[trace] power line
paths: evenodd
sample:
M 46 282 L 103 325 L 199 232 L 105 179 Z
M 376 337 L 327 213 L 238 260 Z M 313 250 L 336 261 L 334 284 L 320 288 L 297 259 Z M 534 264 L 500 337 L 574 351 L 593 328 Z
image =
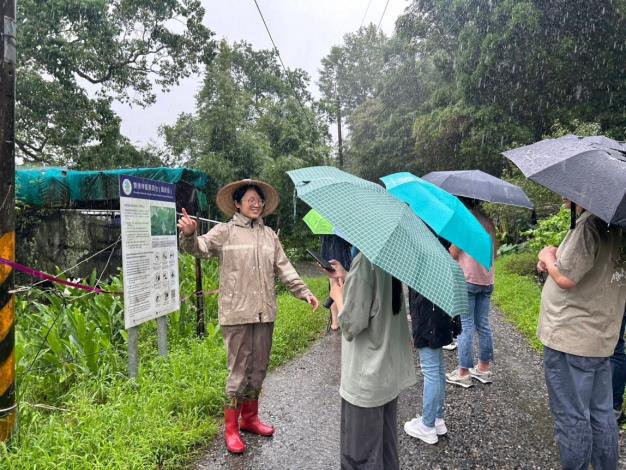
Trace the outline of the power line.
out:
M 287 78 L 289 85 L 300 107 L 302 112 L 306 119 L 312 131 L 314 128 L 313 124 L 311 121 L 297 92 L 296 91 L 285 65 L 267 24 L 259 5 L 257 0 L 253 0 L 255 4 L 265 28 L 268 35 L 270 39 L 276 53 Z
M 385 14 L 390 1 L 391 0 L 387 0 L 386 4 L 385 5 L 384 9 L 382 13 L 379 21 L 378 24 L 377 28 L 379 29 Z
M 367 14 L 369 10 L 372 0 L 369 0 L 369 1 L 366 8 L 365 12 L 363 16 L 360 24 L 359 29 L 362 27 L 365 20 Z

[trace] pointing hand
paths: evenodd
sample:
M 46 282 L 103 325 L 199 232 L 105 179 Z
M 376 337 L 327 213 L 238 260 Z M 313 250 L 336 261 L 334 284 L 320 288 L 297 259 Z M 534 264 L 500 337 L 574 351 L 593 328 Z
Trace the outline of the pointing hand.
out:
M 185 208 L 182 208 L 183 215 L 178 221 L 177 225 L 180 231 L 186 236 L 190 236 L 194 234 L 196 230 L 197 226 L 197 222 L 190 217 L 187 212 Z

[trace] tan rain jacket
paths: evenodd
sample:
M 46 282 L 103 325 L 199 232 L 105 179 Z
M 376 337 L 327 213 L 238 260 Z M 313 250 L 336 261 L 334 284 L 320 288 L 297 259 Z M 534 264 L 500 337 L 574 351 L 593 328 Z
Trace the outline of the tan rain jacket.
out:
M 228 223 L 218 225 L 202 236 L 180 236 L 180 249 L 202 258 L 218 257 L 220 261 L 219 318 L 220 325 L 232 325 L 263 322 L 275 322 L 276 312 L 275 275 L 298 299 L 304 299 L 311 293 L 287 258 L 275 232 L 264 224 L 261 218 L 254 221 L 236 212 Z

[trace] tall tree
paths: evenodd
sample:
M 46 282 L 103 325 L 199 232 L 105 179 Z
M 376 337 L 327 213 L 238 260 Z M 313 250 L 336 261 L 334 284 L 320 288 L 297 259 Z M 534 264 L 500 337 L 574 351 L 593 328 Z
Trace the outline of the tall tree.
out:
M 166 90 L 199 69 L 200 64 L 209 63 L 214 54 L 213 33 L 201 24 L 204 13 L 200 0 L 23 0 L 18 3 L 19 58 L 17 94 L 17 137 L 18 155 L 27 162 L 67 164 L 77 166 L 89 166 L 103 155 L 128 155 L 130 159 L 142 156 L 120 134 L 120 120 L 111 109 L 112 100 L 118 100 L 140 106 L 154 103 L 156 87 Z
M 203 85 L 196 98 L 196 114 L 182 114 L 174 125 L 162 128 L 168 148 L 179 161 L 207 172 L 211 176 L 213 197 L 220 186 L 235 179 L 261 177 L 276 185 L 280 192 L 282 202 L 275 218 L 289 234 L 293 233 L 293 187 L 284 173 L 286 170 L 324 163 L 328 155 L 328 132 L 318 105 L 307 90 L 309 78 L 304 71 L 297 69 L 283 72 L 274 51 L 253 49 L 248 43 L 241 42 L 231 45 L 222 40 L 215 59 L 206 69 Z
M 322 59 L 318 86 L 323 98 L 323 104 L 327 106 L 329 110 L 334 110 L 338 98 L 340 102 L 343 115 L 347 117 L 353 112 L 356 107 L 375 94 L 376 88 L 384 63 L 384 46 L 387 40 L 384 34 L 372 24 L 362 27 L 357 32 L 345 34 L 342 45 L 332 47 L 330 53 Z M 332 112 L 330 118 L 335 117 Z
M 353 171 L 368 179 L 375 180 L 388 173 L 402 170 L 419 172 L 414 147 L 413 126 L 418 110 L 430 95 L 432 86 L 430 67 L 423 67 L 417 54 L 418 47 L 400 34 L 401 29 L 397 25 L 395 35 L 386 41 L 381 52 L 384 63 L 377 75 L 376 87 L 371 96 L 358 106 L 347 118 L 350 134 L 346 149 L 346 155 Z
M 404 14 L 397 20 L 395 33 L 385 47 L 385 62 L 375 95 L 355 109 L 350 120 L 352 133 L 348 147 L 348 155 L 357 162 L 356 169 L 371 179 L 390 169 L 412 169 L 418 173 L 435 170 L 477 168 L 499 175 L 506 165 L 499 153 L 507 148 L 541 139 L 557 123 L 573 128 L 576 121 L 599 123 L 601 132 L 619 139 L 626 137 L 626 24 L 626 2 L 610 0 L 595 2 L 555 0 L 506 0 L 499 2 L 488 0 L 414 0 Z M 406 119 L 412 112 L 413 122 L 410 137 Z M 413 139 L 414 147 L 411 151 L 400 143 Z
M 447 100 L 432 99 L 417 119 L 415 130 L 418 154 L 432 158 L 428 151 L 444 145 L 456 148 L 458 159 L 446 161 L 448 165 L 479 166 L 497 173 L 504 167 L 498 153 L 510 146 L 533 141 L 548 133 L 554 122 L 593 121 L 601 123 L 603 133 L 623 138 L 626 121 L 626 73 L 622 65 L 626 60 L 626 20 L 623 2 L 604 0 L 596 2 L 554 0 L 544 1 L 533 0 L 496 2 L 480 0 L 464 3 L 447 0 L 415 0 L 408 23 L 418 24 L 413 40 L 423 45 L 424 57 L 440 58 L 438 68 L 450 71 L 441 83 L 441 90 L 447 90 Z
M 374 96 L 379 78 L 384 62 L 384 46 L 387 40 L 384 34 L 372 24 L 366 27 L 361 27 L 357 32 L 345 34 L 342 45 L 332 47 L 330 53 L 322 59 L 318 85 L 322 96 L 321 104 L 328 117 L 329 123 L 337 123 L 338 147 L 338 164 L 343 167 L 343 137 L 344 133 L 343 124 L 357 107 L 368 99 Z

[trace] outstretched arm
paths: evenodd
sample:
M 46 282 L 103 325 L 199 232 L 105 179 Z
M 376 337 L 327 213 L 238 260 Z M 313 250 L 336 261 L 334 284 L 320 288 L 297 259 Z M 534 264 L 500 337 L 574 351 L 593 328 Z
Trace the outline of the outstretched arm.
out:
M 275 246 L 274 271 L 281 281 L 295 297 L 304 300 L 311 305 L 314 312 L 319 308 L 319 302 L 315 295 L 310 291 L 288 259 L 277 236 L 275 242 Z
M 182 208 L 183 215 L 179 220 L 177 224 L 180 232 L 179 241 L 179 246 L 181 251 L 190 253 L 199 258 L 208 258 L 218 256 L 226 230 L 225 224 L 220 224 L 212 229 L 204 235 L 200 236 L 196 236 L 197 222 L 189 216 L 185 208 Z

